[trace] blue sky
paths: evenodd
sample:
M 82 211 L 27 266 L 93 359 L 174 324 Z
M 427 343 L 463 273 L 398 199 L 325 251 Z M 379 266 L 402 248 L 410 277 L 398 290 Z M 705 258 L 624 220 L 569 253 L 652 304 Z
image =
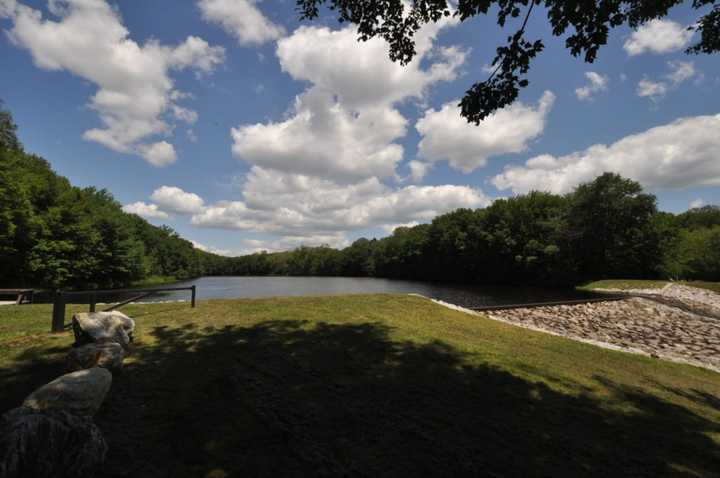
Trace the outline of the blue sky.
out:
M 360 236 L 383 236 L 400 224 L 414 224 L 458 207 L 482 207 L 494 199 L 538 188 L 562 193 L 604 171 L 615 171 L 637 180 L 658 197 L 660 209 L 681 213 L 693 204 L 720 204 L 720 56 L 685 56 L 683 48 L 697 40 L 684 30 L 704 12 L 677 6 L 664 21 L 655 21 L 634 32 L 624 27 L 615 30 L 594 64 L 589 65 L 567 53 L 563 39 L 553 38 L 542 14 L 532 17 L 527 37 L 545 39 L 546 50 L 536 59 L 519 102 L 476 128 L 463 123 L 454 104 L 471 84 L 486 77 L 487 65 L 506 35 L 490 18 L 431 26 L 420 32 L 417 59 L 405 69 L 388 61 L 382 40 L 358 44 L 351 26 L 338 24 L 331 15 L 310 23 L 297 21 L 293 2 L 210 0 L 107 3 L 103 0 L 0 1 L 0 97 L 14 115 L 25 148 L 49 160 L 54 169 L 77 185 L 107 188 L 128 211 L 140 213 L 156 224 L 167 224 L 202 247 L 229 254 L 321 244 L 341 246 Z

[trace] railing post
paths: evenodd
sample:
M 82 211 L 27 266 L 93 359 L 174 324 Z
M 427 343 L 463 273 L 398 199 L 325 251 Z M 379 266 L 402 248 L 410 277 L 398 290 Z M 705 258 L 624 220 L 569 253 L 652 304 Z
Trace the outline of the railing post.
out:
M 97 299 L 97 295 L 96 293 L 92 293 L 90 296 L 90 299 L 89 312 L 95 312 L 96 310 Z
M 195 308 L 196 304 L 196 287 L 194 284 L 191 288 L 191 307 L 194 308 Z
M 62 291 L 58 289 L 55 294 L 53 307 L 52 318 L 52 326 L 51 331 L 56 333 L 64 331 L 65 317 L 65 298 Z

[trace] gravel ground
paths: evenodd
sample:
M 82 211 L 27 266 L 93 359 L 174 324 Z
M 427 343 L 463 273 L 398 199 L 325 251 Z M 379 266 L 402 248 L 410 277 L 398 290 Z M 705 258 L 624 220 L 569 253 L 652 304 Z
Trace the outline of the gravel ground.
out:
M 609 348 L 638 353 L 699 366 L 720 372 L 720 295 L 712 292 L 674 284 L 670 284 L 662 289 L 623 291 L 633 293 L 652 295 L 653 298 L 632 297 L 619 301 L 491 311 L 480 314 L 496 320 Z M 439 302 L 443 305 L 473 313 L 465 309 Z

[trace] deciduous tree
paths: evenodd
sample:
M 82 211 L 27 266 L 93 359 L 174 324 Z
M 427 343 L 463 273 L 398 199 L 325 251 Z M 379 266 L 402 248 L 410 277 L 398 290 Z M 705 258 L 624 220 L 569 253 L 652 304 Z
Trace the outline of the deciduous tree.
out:
M 590 63 L 594 62 L 600 49 L 607 43 L 610 31 L 625 24 L 634 29 L 651 20 L 665 17 L 671 7 L 689 2 L 695 10 L 711 9 L 689 28 L 700 32 L 700 40 L 686 50 L 690 54 L 708 54 L 720 52 L 720 6 L 716 0 L 547 0 L 376 0 L 296 0 L 301 19 L 313 19 L 319 16 L 321 6 L 326 5 L 336 12 L 339 20 L 357 25 L 360 41 L 380 36 L 388 42 L 390 58 L 403 64 L 410 62 L 416 54 L 414 34 L 424 25 L 452 15 L 464 22 L 476 17 L 493 15 L 499 27 L 510 27 L 511 20 L 517 18 L 517 25 L 508 36 L 506 44 L 498 46 L 489 77 L 472 85 L 467 91 L 460 104 L 462 117 L 477 124 L 489 115 L 515 101 L 520 90 L 529 84 L 528 74 L 531 62 L 544 48 L 544 41 L 528 30 L 528 21 L 532 15 L 545 14 L 555 37 L 565 36 L 565 45 L 572 55 Z

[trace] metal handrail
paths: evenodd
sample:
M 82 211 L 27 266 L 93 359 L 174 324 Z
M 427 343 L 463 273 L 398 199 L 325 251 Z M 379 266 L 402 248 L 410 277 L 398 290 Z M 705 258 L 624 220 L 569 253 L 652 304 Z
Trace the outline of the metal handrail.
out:
M 0 289 L 0 295 L 7 295 L 16 296 L 16 304 L 20 305 L 24 303 L 32 303 L 34 295 L 34 289 L 28 289 L 23 288 L 19 289 Z
M 82 291 L 61 291 L 64 295 L 69 296 L 93 294 L 127 293 L 137 293 L 165 291 L 191 290 L 197 286 L 189 286 L 187 287 L 179 287 L 157 288 L 131 289 L 97 289 Z
M 67 303 L 66 298 L 85 296 L 89 297 L 89 312 L 95 312 L 98 294 L 116 294 L 139 293 L 131 298 L 120 302 L 104 310 L 107 311 L 114 310 L 129 303 L 157 292 L 162 292 L 186 290 L 191 291 L 191 307 L 195 309 L 196 303 L 196 285 L 186 287 L 151 288 L 139 289 L 112 289 L 77 291 L 67 291 L 57 290 L 54 297 L 51 330 L 53 332 L 63 332 L 65 327 L 65 307 Z

